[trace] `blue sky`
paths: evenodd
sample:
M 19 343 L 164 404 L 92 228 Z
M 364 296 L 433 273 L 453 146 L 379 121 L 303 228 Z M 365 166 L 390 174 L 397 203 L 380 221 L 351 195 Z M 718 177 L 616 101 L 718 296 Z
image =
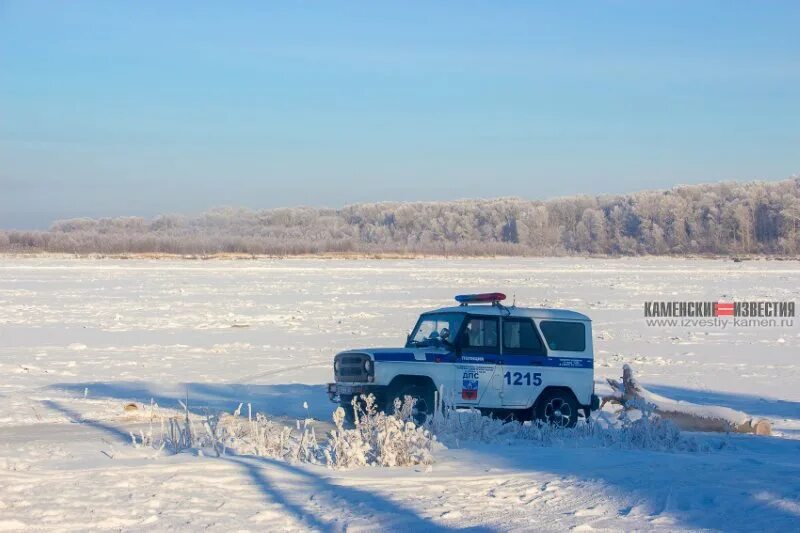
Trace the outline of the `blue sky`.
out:
M 47 227 L 53 219 L 77 216 L 152 215 L 165 212 L 196 212 L 222 204 L 257 208 L 296 205 L 337 206 L 363 201 L 424 200 L 509 196 L 539 198 L 586 193 L 623 192 L 726 179 L 782 179 L 800 171 L 800 2 L 391 2 L 49 2 L 0 0 L 0 227 Z

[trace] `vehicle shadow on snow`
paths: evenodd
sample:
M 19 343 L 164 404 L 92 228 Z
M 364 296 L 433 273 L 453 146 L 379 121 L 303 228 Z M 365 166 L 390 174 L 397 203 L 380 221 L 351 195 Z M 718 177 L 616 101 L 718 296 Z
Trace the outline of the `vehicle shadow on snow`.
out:
M 393 501 L 376 493 L 333 483 L 324 476 L 313 471 L 275 459 L 249 456 L 225 455 L 217 459 L 234 465 L 242 470 L 265 497 L 268 503 L 278 504 L 298 521 L 308 528 L 324 531 L 334 530 L 361 525 L 371 528 L 377 527 L 415 531 L 446 531 L 451 529 L 423 517 Z M 53 400 L 43 400 L 43 406 L 63 414 L 73 423 L 86 425 L 98 430 L 123 443 L 130 444 L 130 435 L 121 429 L 99 421 L 84 418 L 80 413 Z M 482 528 L 470 528 L 469 531 L 487 531 Z
M 84 418 L 80 413 L 53 400 L 41 400 L 43 406 L 53 411 L 59 412 L 68 418 L 72 423 L 83 424 L 92 428 L 97 429 L 107 434 L 111 437 L 125 442 L 130 444 L 131 438 L 129 433 L 120 429 L 100 422 L 96 420 Z
M 207 410 L 233 412 L 240 403 L 244 404 L 243 413 L 247 413 L 247 403 L 251 405 L 253 415 L 257 412 L 276 417 L 285 417 L 303 419 L 310 416 L 318 420 L 330 421 L 332 412 L 335 406 L 328 398 L 325 385 L 289 384 L 259 385 L 237 384 L 213 384 L 201 383 L 163 384 L 133 381 L 121 381 L 117 382 L 94 382 L 59 384 L 50 385 L 50 389 L 73 393 L 82 398 L 86 389 L 88 389 L 87 397 L 94 399 L 116 399 L 126 402 L 138 402 L 145 405 L 149 404 L 152 398 L 161 408 L 181 408 L 179 401 L 185 402 L 188 394 L 190 412 L 202 414 Z M 308 404 L 308 410 L 304 406 L 304 402 Z

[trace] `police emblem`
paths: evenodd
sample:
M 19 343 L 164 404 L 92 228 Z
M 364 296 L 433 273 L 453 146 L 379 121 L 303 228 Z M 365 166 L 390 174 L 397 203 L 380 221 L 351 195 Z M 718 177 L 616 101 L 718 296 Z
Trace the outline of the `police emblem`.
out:
M 478 394 L 479 381 L 471 379 L 463 379 L 462 386 L 462 400 L 477 400 Z

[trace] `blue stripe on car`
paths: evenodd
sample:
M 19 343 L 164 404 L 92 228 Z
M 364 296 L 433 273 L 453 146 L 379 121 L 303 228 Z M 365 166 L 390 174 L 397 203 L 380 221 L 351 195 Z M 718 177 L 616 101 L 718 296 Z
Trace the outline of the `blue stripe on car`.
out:
M 538 366 L 564 368 L 578 368 L 582 369 L 593 368 L 593 359 L 581 358 L 570 358 L 534 355 L 530 355 L 468 354 L 456 358 L 453 354 L 425 353 L 425 360 L 416 360 L 412 352 L 384 352 L 373 354 L 376 361 L 434 362 L 468 364 L 503 364 L 509 366 Z

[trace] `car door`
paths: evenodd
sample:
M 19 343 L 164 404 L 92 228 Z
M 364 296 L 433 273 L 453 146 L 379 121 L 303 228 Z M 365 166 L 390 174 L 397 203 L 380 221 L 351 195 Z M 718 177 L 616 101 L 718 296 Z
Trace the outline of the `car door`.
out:
M 504 317 L 502 323 L 502 363 L 496 370 L 501 379 L 501 398 L 503 407 L 527 407 L 531 405 L 541 390 L 546 370 L 544 365 L 547 355 L 547 351 L 531 318 L 517 317 Z
M 462 325 L 457 341 L 459 352 L 455 366 L 454 387 L 455 403 L 459 405 L 472 405 L 484 407 L 500 407 L 500 386 L 496 373 L 496 369 L 500 355 L 500 343 L 499 318 L 495 316 L 468 316 Z

